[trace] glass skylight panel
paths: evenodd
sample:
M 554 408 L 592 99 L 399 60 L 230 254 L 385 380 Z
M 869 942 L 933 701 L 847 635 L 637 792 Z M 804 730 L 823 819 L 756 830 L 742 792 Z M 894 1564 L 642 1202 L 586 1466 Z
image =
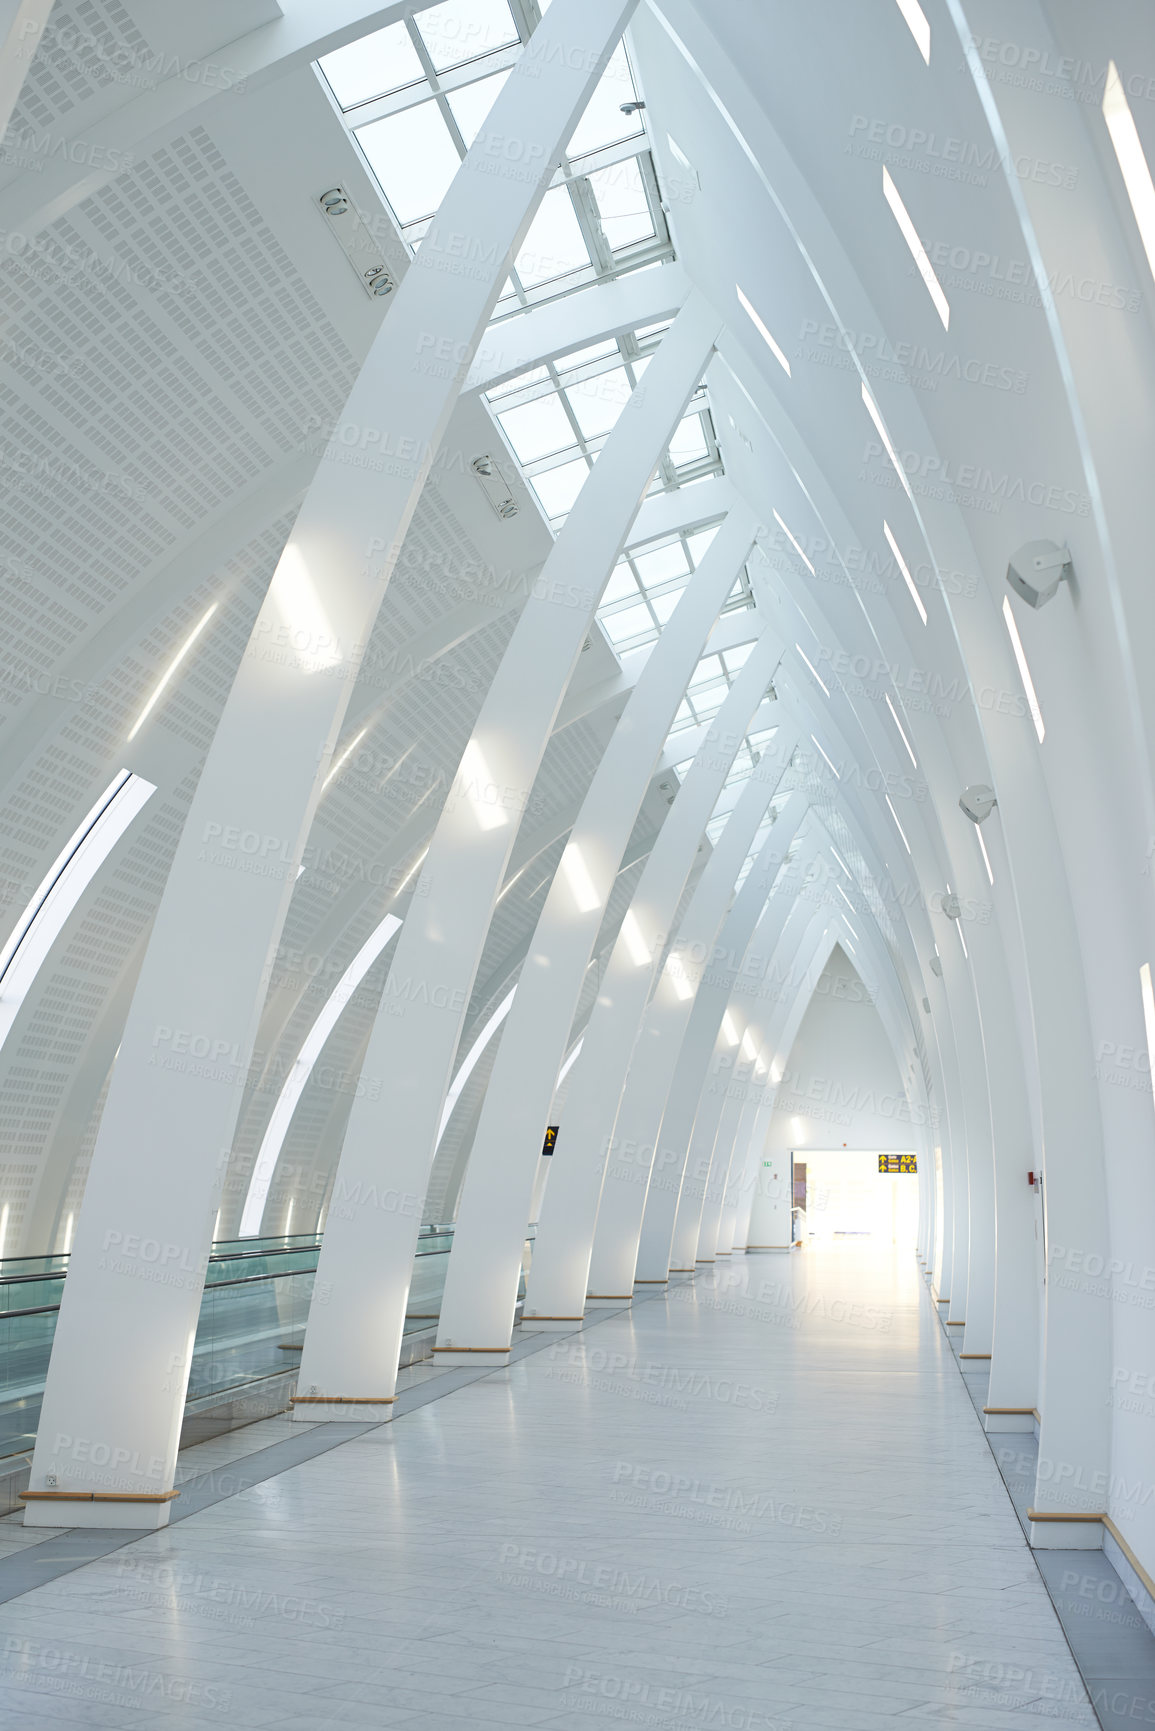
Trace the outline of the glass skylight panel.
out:
M 319 63 L 339 105 L 345 109 L 425 79 L 425 71 L 404 23 L 400 22 L 385 27 L 323 57 Z
M 602 623 L 615 648 L 623 645 L 644 634 L 657 635 L 649 608 L 642 601 L 619 612 L 608 613 L 602 617 Z
M 730 813 L 728 811 L 718 816 L 710 819 L 706 825 L 706 833 L 712 844 L 716 845 L 727 823 Z
M 628 599 L 638 600 L 638 588 L 629 564 L 622 560 L 614 569 L 603 593 L 601 605 L 606 606 Z
M 643 126 L 639 113 L 622 115 L 621 105 L 638 101 L 624 46 L 619 44 L 608 64 L 567 146 L 567 157 L 573 159 L 642 134 Z
M 566 355 L 558 364 L 559 372 L 567 373 L 600 359 L 616 355 L 620 352 L 616 341 L 611 339 Z
M 694 413 L 683 418 L 670 441 L 669 454 L 675 466 L 679 468 L 708 457 L 709 451 L 700 414 Z
M 641 581 L 649 588 L 688 575 L 689 566 L 685 550 L 680 540 L 660 548 L 634 555 L 633 562 Z
M 520 463 L 529 464 L 573 446 L 577 443 L 573 427 L 557 394 L 551 393 L 499 413 L 498 418 Z
M 514 262 L 522 287 L 529 288 L 591 265 L 590 255 L 567 189 L 563 185 L 547 192 L 528 231 L 521 251 Z
M 436 101 L 431 100 L 358 128 L 357 138 L 399 222 L 404 225 L 435 213 L 460 165 L 461 158 Z
M 471 147 L 509 75 L 507 70 L 473 82 L 448 95 L 447 100 L 467 149 Z
M 441 4 L 416 15 L 414 21 L 435 68 L 440 72 L 517 43 L 521 38 L 506 0 L 446 0 Z
M 655 234 L 654 221 L 638 159 L 632 157 L 624 161 L 591 173 L 588 178 L 594 194 L 601 223 L 611 248 L 614 252 L 653 238 Z
M 591 378 L 566 387 L 566 394 L 583 436 L 593 439 L 608 434 L 614 427 L 629 398 L 632 387 L 624 368 L 618 367 L 598 374 Z
M 554 519 L 567 515 L 572 508 L 589 473 L 590 464 L 586 458 L 581 457 L 532 478 L 532 485 L 548 517 Z
M 684 698 L 676 713 L 670 730 L 671 735 L 696 725 L 696 715 Z
M 672 589 L 665 589 L 662 593 L 650 596 L 650 605 L 660 625 L 666 624 L 672 616 L 684 591 L 684 584 Z
M 700 563 L 717 533 L 720 526 L 716 524 L 704 529 L 696 531 L 688 536 L 687 540 L 691 556 L 696 566 Z

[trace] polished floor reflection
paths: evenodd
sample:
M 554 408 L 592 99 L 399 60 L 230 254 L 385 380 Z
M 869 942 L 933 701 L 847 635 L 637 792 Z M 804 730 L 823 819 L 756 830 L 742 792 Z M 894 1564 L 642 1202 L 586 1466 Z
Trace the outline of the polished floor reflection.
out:
M 528 1338 L 511 1369 L 470 1379 L 420 1368 L 407 1377 L 428 1403 L 0 1606 L 0 1709 L 7 1731 L 73 1726 L 332 1728 L 609 1725 L 761 1728 L 1019 1727 L 1044 1719 L 1093 1728 L 1095 1716 L 912 1257 L 866 1246 L 734 1259 L 566 1338 Z M 276 1419 L 183 1456 L 186 1476 L 289 1437 L 290 1426 Z M 0 1568 L 25 1564 L 30 1553 L 0 1544 Z

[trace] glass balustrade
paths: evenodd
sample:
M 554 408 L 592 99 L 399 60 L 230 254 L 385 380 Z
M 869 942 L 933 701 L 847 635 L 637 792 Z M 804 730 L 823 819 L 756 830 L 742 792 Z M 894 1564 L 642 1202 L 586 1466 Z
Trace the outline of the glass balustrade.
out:
M 187 1399 L 190 1404 L 219 1398 L 294 1368 L 303 1342 L 321 1242 L 315 1234 L 223 1241 L 213 1244 L 195 1339 Z M 28 1451 L 34 1440 L 68 1256 L 60 1255 L 0 1259 L 0 1459 Z M 439 1314 L 453 1236 L 452 1225 L 423 1227 L 415 1254 L 404 1334 L 433 1330 Z M 519 1297 L 523 1297 L 534 1237 L 532 1227 L 524 1251 Z

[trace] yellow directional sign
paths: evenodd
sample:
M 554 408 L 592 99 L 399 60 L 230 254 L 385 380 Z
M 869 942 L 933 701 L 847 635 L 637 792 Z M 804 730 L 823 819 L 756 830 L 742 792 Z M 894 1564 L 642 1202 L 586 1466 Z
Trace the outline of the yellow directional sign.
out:
M 917 1169 L 917 1157 L 913 1154 L 879 1154 L 879 1173 L 915 1173 Z

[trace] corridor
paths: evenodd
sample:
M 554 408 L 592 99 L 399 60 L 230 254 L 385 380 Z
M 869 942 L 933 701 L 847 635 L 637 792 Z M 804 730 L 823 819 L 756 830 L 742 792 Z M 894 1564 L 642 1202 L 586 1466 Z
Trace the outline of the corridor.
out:
M 83 1534 L 108 1553 L 23 1593 L 19 1584 L 52 1534 L 0 1521 L 0 1595 L 18 1594 L 0 1607 L 0 1712 L 9 1731 L 85 1726 L 342 1728 L 615 1725 L 769 1728 L 1012 1727 L 1050 1719 L 1092 1728 L 1097 1721 L 912 1256 L 849 1247 L 724 1262 L 627 1311 L 589 1313 L 584 1334 L 518 1337 L 518 1360 L 505 1372 L 407 1370 L 397 1420 L 387 1427 L 305 1427 L 274 1418 L 185 1453 L 175 1523 L 155 1535 Z M 258 1481 L 232 1494 L 223 1468 L 249 1461 Z M 214 1471 L 220 1499 L 190 1514 L 198 1483 Z M 313 1446 L 327 1451 L 274 1470 Z

